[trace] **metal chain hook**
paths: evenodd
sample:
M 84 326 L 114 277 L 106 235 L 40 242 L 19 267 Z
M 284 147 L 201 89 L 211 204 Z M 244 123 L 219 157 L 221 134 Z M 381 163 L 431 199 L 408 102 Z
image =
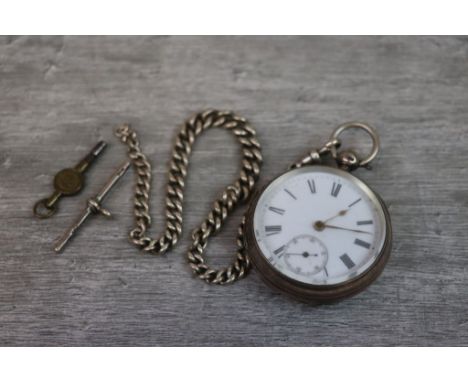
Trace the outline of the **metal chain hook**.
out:
M 338 126 L 332 133 L 328 142 L 327 142 L 319 149 L 313 150 L 301 159 L 290 166 L 290 169 L 298 168 L 303 166 L 315 164 L 321 164 L 324 156 L 330 154 L 339 167 L 348 171 L 352 171 L 360 167 L 370 169 L 370 163 L 377 155 L 380 149 L 380 141 L 376 130 L 371 126 L 367 124 L 359 122 L 350 122 Z M 365 158 L 360 158 L 354 150 L 347 149 L 339 152 L 338 150 L 341 146 L 341 141 L 339 137 L 346 129 L 362 129 L 370 135 L 373 145 L 371 152 Z
M 298 161 L 292 164 L 289 169 L 299 168 L 308 165 L 321 164 L 324 156 L 328 154 L 331 154 L 338 149 L 341 145 L 341 141 L 337 138 L 333 138 L 327 142 L 319 149 L 313 149 L 305 156 Z

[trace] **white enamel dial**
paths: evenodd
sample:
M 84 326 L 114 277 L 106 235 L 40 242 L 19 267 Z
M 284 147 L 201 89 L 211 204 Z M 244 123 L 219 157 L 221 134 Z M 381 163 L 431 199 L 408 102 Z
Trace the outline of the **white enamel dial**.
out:
M 386 230 L 385 216 L 380 203 L 375 195 L 363 182 L 346 172 L 326 166 L 311 166 L 287 172 L 275 180 L 267 187 L 258 200 L 254 214 L 254 231 L 256 240 L 262 254 L 276 270 L 291 279 L 312 285 L 330 285 L 339 284 L 356 278 L 368 270 L 377 259 L 385 242 Z

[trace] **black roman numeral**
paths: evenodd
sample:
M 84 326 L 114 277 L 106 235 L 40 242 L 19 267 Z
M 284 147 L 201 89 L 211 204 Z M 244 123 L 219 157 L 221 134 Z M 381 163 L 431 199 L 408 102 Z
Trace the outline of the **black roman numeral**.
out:
M 313 180 L 308 180 L 307 183 L 308 181 L 309 188 L 312 194 L 315 194 L 316 192 L 316 188 L 315 181 Z
M 284 250 L 285 246 L 284 244 L 283 246 L 282 246 L 272 252 L 276 255 L 279 255 Z
M 280 215 L 283 215 L 285 212 L 285 210 L 283 209 L 271 206 L 267 208 L 269 209 L 269 210 L 276 213 Z
M 338 184 L 334 182 L 332 186 L 331 194 L 333 197 L 337 197 L 341 189 L 342 185 L 338 183 Z
M 349 205 L 348 208 L 350 208 L 361 201 L 363 199 L 360 198 L 358 199 Z
M 348 269 L 354 268 L 355 264 L 351 258 L 350 258 L 348 254 L 344 253 L 346 254 L 341 255 L 340 258 L 340 259 Z
M 297 197 L 291 192 L 287 189 L 284 189 L 284 191 L 290 195 L 294 200 L 297 200 Z
M 265 231 L 267 234 L 267 236 L 269 236 L 277 234 L 281 232 L 282 228 L 282 226 L 280 225 L 274 225 L 272 226 L 265 226 Z
M 357 245 L 365 248 L 368 249 L 371 247 L 371 244 L 362 240 L 358 239 L 355 239 L 354 244 L 356 244 Z

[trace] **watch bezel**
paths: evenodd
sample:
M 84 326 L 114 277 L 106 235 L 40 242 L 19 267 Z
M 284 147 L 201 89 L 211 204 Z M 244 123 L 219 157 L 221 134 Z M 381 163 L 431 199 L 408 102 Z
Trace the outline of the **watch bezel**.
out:
M 348 172 L 332 167 L 320 165 L 312 165 L 290 170 L 276 177 L 259 190 L 255 195 L 246 214 L 246 233 L 245 238 L 247 251 L 254 266 L 268 285 L 292 297 L 305 302 L 329 302 L 345 298 L 360 292 L 376 280 L 383 270 L 391 252 L 392 230 L 389 212 L 383 201 L 377 193 L 363 181 Z M 310 169 L 319 170 L 324 167 L 327 172 L 334 173 L 360 183 L 365 186 L 362 190 L 375 202 L 381 206 L 384 217 L 385 239 L 379 253 L 371 266 L 353 279 L 330 285 L 319 285 L 307 284 L 289 277 L 283 274 L 269 263 L 259 246 L 254 232 L 254 218 L 257 205 L 263 193 L 277 182 L 284 182 L 290 177 L 303 172 L 317 172 Z

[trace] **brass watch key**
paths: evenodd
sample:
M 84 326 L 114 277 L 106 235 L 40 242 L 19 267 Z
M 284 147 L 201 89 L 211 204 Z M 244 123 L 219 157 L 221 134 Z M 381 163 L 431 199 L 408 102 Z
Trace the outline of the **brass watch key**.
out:
M 100 141 L 95 146 L 75 167 L 63 169 L 56 174 L 54 180 L 54 192 L 47 198 L 39 200 L 34 206 L 33 211 L 35 216 L 39 218 L 47 218 L 53 215 L 57 210 L 57 203 L 62 196 L 71 196 L 77 194 L 82 188 L 84 184 L 84 173 L 99 155 L 107 145 L 104 141 Z

